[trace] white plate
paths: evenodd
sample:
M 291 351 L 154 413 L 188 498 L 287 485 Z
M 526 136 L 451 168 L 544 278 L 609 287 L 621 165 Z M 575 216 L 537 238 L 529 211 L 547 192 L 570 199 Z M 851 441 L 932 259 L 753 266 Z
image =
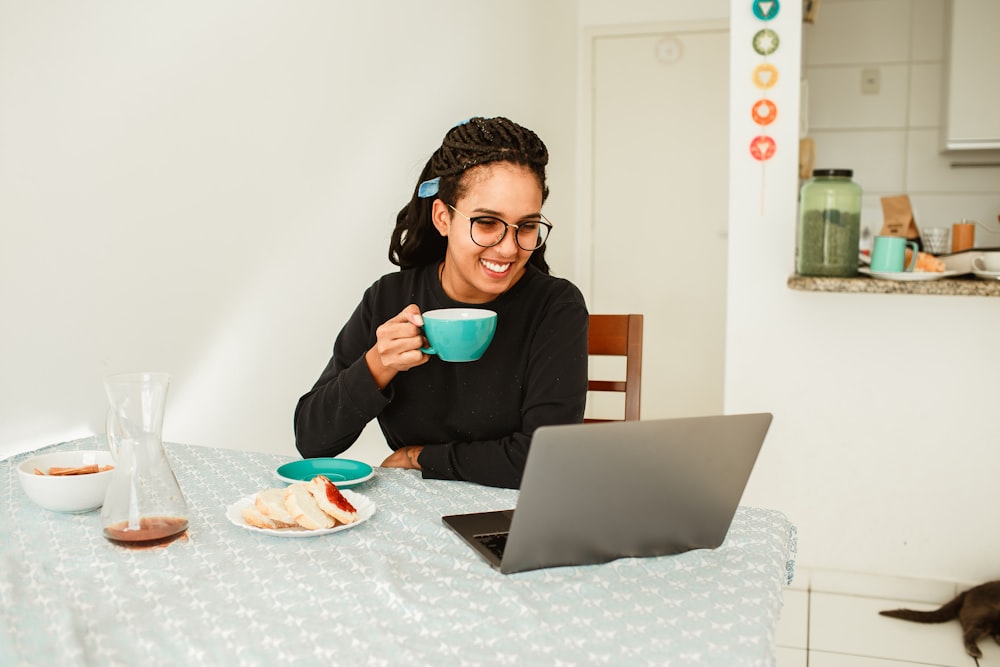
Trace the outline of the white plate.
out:
M 1000 280 L 1000 272 L 992 271 L 980 270 L 973 268 L 972 271 L 976 277 L 988 280 Z
M 960 275 L 961 271 L 925 272 L 885 272 L 873 271 L 868 268 L 863 267 L 858 269 L 860 273 L 879 279 L 908 282 L 906 281 L 931 281 Z
M 301 527 L 278 529 L 266 529 L 253 526 L 247 523 L 242 515 L 242 509 L 254 504 L 256 493 L 240 499 L 227 508 L 226 515 L 230 522 L 239 527 L 262 534 L 290 538 L 313 537 L 350 529 L 368 520 L 375 512 L 376 506 L 371 500 L 359 494 L 349 490 L 343 490 L 342 493 L 358 512 L 358 520 L 349 524 L 341 524 L 328 529 L 309 530 Z

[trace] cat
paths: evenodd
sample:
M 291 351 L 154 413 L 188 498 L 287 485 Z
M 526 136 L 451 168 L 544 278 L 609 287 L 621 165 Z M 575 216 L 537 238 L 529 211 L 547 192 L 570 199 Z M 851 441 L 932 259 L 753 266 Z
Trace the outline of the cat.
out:
M 922 623 L 940 623 L 958 619 L 962 628 L 964 645 L 968 654 L 973 657 L 978 665 L 982 653 L 978 646 L 978 640 L 987 634 L 1000 644 L 1000 580 L 985 583 L 966 590 L 935 611 L 921 611 L 906 609 L 885 610 L 878 613 L 884 616 Z

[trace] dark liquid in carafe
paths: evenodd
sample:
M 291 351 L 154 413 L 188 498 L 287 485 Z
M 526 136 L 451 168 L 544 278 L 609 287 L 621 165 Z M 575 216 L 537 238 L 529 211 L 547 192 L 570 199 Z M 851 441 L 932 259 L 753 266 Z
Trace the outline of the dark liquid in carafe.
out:
M 103 532 L 105 537 L 114 544 L 131 548 L 144 548 L 164 546 L 185 535 L 188 524 L 188 519 L 174 517 L 145 517 L 140 519 L 140 526 L 136 529 L 128 529 L 128 520 L 105 527 Z

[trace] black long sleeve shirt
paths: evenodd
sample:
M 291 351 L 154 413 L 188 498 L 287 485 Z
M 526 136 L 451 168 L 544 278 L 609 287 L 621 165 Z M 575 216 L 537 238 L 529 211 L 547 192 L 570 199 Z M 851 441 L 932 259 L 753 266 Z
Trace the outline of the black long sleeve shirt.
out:
M 372 285 L 337 338 L 331 359 L 311 391 L 300 398 L 295 411 L 296 447 L 304 457 L 335 456 L 350 448 L 370 420 L 376 417 L 388 444 L 394 450 L 407 445 L 423 445 L 419 460 L 425 478 L 464 480 L 492 486 L 518 488 L 534 429 L 542 425 L 582 422 L 586 399 L 588 312 L 581 292 L 568 281 L 543 274 L 531 266 L 514 286 L 495 300 L 474 306 L 495 310 L 499 316 L 493 342 L 479 361 L 460 363 L 445 362 L 433 355 L 427 363 L 396 375 L 387 388 L 379 391 L 363 358 L 376 341 L 376 328 L 413 302 L 423 311 L 440 308 L 471 306 L 449 298 L 441 288 L 436 264 L 386 275 Z

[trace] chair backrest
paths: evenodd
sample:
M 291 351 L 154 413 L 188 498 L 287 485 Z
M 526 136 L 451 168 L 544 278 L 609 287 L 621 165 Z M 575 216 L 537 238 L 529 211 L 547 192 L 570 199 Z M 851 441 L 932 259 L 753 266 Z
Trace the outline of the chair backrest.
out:
M 625 380 L 606 380 L 590 379 L 588 383 L 588 392 L 621 392 L 625 394 L 624 421 L 636 421 L 640 419 L 640 408 L 643 320 L 643 314 L 612 315 L 604 314 L 591 314 L 589 319 L 588 352 L 590 356 L 622 356 L 626 358 Z M 589 423 L 621 420 L 598 418 L 586 418 L 584 423 Z

